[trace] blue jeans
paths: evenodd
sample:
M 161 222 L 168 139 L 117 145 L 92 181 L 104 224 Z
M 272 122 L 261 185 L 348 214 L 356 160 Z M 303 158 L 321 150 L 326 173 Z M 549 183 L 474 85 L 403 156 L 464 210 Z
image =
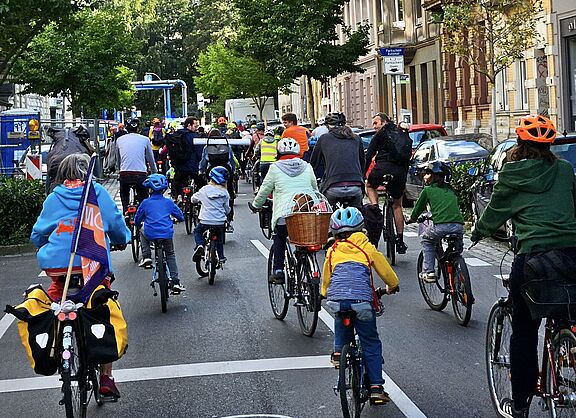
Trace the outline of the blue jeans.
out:
M 217 233 L 216 248 L 219 260 L 220 259 L 224 258 L 224 252 L 223 235 L 225 232 L 224 225 L 208 225 L 200 223 L 194 228 L 194 237 L 196 245 L 198 246 L 202 245 L 203 247 L 205 244 L 203 234 L 212 227 L 217 228 Z
M 423 272 L 435 272 L 435 263 L 436 245 L 443 237 L 449 234 L 456 234 L 461 235 L 457 244 L 457 250 L 462 251 L 463 247 L 463 237 L 464 229 L 462 224 L 456 223 L 444 223 L 440 224 L 434 224 L 423 233 L 420 238 L 423 252 Z
M 170 278 L 174 284 L 179 284 L 180 282 L 178 275 L 178 271 L 175 254 L 174 246 L 172 237 L 167 239 L 158 239 L 153 241 L 161 242 L 163 246 L 166 261 L 170 275 Z M 151 250 L 150 245 L 150 241 L 145 234 L 143 229 L 140 232 L 140 239 L 142 254 L 143 259 L 148 258 L 152 258 Z
M 342 320 L 339 316 L 335 316 L 335 329 L 334 352 L 341 352 L 344 345 L 354 340 L 354 328 L 360 339 L 362 346 L 364 361 L 368 374 L 371 385 L 384 385 L 384 380 L 382 374 L 382 344 L 376 326 L 376 317 L 370 302 L 364 302 L 360 303 L 352 300 L 344 300 L 339 302 L 340 306 L 339 310 L 350 310 L 354 304 L 356 315 L 354 322 L 354 327 L 345 327 Z

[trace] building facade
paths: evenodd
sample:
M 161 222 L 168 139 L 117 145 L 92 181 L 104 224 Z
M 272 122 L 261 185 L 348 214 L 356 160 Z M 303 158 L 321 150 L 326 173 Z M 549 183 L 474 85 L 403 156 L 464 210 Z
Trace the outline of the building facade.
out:
M 573 0 L 557 0 L 553 2 L 554 7 L 551 14 L 552 34 L 554 42 L 553 49 L 558 58 L 557 62 L 558 74 L 551 81 L 557 83 L 558 87 L 556 90 L 557 94 L 558 110 L 558 123 L 560 131 L 576 132 L 576 5 Z

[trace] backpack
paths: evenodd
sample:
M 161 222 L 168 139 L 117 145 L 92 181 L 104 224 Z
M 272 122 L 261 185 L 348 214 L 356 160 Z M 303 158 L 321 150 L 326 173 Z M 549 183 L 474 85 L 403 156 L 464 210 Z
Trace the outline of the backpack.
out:
M 86 128 L 81 125 L 76 128 L 49 128 L 47 134 L 53 139 L 46 159 L 48 180 L 52 181 L 55 179 L 59 165 L 66 156 L 76 153 L 84 153 L 90 155 L 96 151 L 89 142 L 89 133 Z
M 226 166 L 229 162 L 230 158 L 228 141 L 226 139 L 226 144 L 209 144 L 209 140 L 208 138 L 206 147 L 207 151 L 207 159 L 211 167 L 220 166 Z
M 180 131 L 175 131 L 175 132 L 167 134 L 165 138 L 166 146 L 170 159 L 177 162 L 184 162 L 188 160 L 192 155 L 192 147 L 187 140 L 185 135 Z
M 394 125 L 392 125 L 388 132 L 390 138 L 394 145 L 394 158 L 395 162 L 402 164 L 408 163 L 412 156 L 412 140 L 409 135 L 407 131 L 401 129 Z
M 161 127 L 157 128 L 155 127 L 152 132 L 151 141 L 154 146 L 162 146 L 164 143 L 164 136 Z

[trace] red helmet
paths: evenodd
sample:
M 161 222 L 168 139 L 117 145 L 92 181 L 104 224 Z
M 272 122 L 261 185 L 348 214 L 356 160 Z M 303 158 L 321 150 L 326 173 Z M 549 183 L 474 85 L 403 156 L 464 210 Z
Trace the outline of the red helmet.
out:
M 542 143 L 547 143 L 549 144 L 553 142 L 556 136 L 556 130 L 551 120 L 541 115 L 529 115 L 520 118 L 519 124 L 516 128 L 516 133 L 521 140 Z
M 226 118 L 222 116 L 223 117 L 219 117 L 217 123 L 219 124 L 217 125 L 222 125 L 227 123 L 227 119 Z

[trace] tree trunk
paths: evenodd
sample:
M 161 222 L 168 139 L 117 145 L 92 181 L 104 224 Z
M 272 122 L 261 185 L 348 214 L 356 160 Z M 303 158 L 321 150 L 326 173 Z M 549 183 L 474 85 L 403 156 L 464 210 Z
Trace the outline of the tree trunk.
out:
M 263 97 L 252 97 L 252 99 L 256 106 L 259 112 L 259 119 L 262 120 L 263 120 L 263 111 L 268 98 L 269 97 L 264 97 L 264 99 L 261 98 Z
M 312 78 L 308 76 L 306 76 L 307 82 L 307 102 L 308 114 L 312 128 L 316 128 L 315 108 L 313 92 L 312 83 Z
M 491 127 L 492 139 L 492 143 L 495 148 L 498 143 L 497 134 L 496 106 L 497 104 L 496 95 L 496 87 L 495 83 L 492 83 L 492 89 L 491 112 Z

